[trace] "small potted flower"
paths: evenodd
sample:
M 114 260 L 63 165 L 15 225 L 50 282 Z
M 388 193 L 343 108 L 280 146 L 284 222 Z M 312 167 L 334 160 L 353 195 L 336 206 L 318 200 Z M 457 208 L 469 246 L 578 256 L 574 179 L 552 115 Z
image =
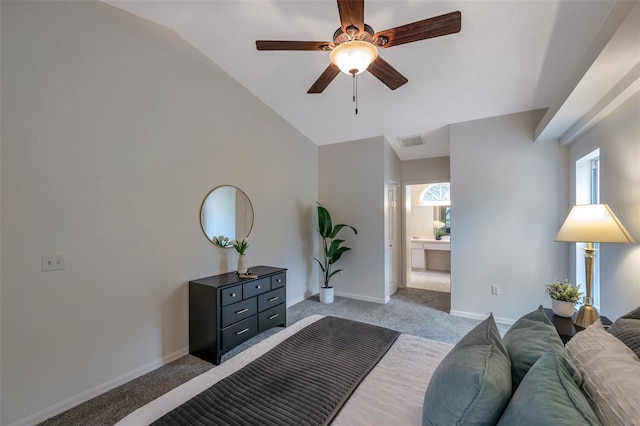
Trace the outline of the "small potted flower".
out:
M 244 238 L 240 240 L 235 240 L 230 242 L 229 245 L 233 246 L 239 254 L 238 263 L 238 274 L 242 275 L 247 274 L 247 270 L 245 256 L 245 252 L 249 247 L 247 238 Z
M 435 239 L 437 240 L 441 240 L 441 239 L 444 234 L 445 223 L 440 221 L 434 220 L 433 223 Z
M 575 311 L 575 307 L 583 293 L 580 291 L 578 286 L 574 285 L 566 279 L 563 281 L 556 280 L 546 284 L 546 289 L 552 300 L 552 309 L 555 315 L 563 317 L 572 317 Z

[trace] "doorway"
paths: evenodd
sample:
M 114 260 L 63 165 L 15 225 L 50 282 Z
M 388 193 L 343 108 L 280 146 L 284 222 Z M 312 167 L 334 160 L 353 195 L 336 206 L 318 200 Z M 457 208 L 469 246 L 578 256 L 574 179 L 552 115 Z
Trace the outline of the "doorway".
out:
M 401 244 L 398 207 L 399 184 L 390 180 L 387 187 L 387 192 L 386 207 L 387 211 L 386 218 L 386 238 L 385 269 L 386 273 L 385 282 L 385 299 L 388 300 L 391 295 L 395 294 L 398 289 L 399 277 L 400 277 L 399 258 Z
M 405 236 L 406 258 L 404 275 L 406 287 L 450 294 L 451 292 L 451 210 L 449 182 L 436 182 L 405 185 Z

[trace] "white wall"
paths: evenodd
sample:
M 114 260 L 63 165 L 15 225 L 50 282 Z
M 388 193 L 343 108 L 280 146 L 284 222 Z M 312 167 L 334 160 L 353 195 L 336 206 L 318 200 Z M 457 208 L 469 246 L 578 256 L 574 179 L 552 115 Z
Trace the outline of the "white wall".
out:
M 311 287 L 317 288 L 317 274 L 312 274 L 314 207 L 318 197 L 317 147 L 174 33 L 100 2 L 2 2 L 2 11 L 1 246 L 2 424 L 32 423 L 158 366 L 161 362 L 184 354 L 188 348 L 187 281 L 235 268 L 235 256 L 208 243 L 199 226 L 199 210 L 203 197 L 215 186 L 232 183 L 245 191 L 253 203 L 255 219 L 248 252 L 249 263 L 288 267 L 288 304 L 301 300 Z M 49 253 L 64 253 L 66 270 L 41 273 L 40 255 Z
M 601 202 L 609 205 L 636 241 L 635 245 L 611 244 L 600 244 L 600 249 L 597 255 L 600 260 L 600 275 L 601 313 L 612 320 L 640 305 L 640 245 L 637 244 L 640 240 L 640 94 L 636 93 L 588 132 L 575 141 L 569 148 L 569 163 L 568 167 L 571 172 L 571 201 L 575 204 L 575 161 L 600 147 L 600 188 Z M 570 270 L 575 280 L 575 266 Z
M 451 125 L 451 178 L 453 238 L 451 244 L 452 313 L 462 315 L 486 315 L 490 312 L 503 319 L 515 319 L 543 304 L 549 304 L 543 284 L 554 279 L 567 277 L 569 272 L 568 252 L 564 244 L 553 241 L 568 209 L 568 190 L 567 149 L 559 147 L 557 143 L 533 144 L 533 131 L 541 116 L 541 111 L 533 111 Z M 501 294 L 497 296 L 489 294 L 492 283 L 500 286 Z
M 385 141 L 383 137 L 368 139 L 322 146 L 318 147 L 318 201 L 328 209 L 335 224 L 340 223 L 351 225 L 357 229 L 359 235 L 355 235 L 346 228 L 341 235 L 347 241 L 343 244 L 353 249 L 344 255 L 335 266 L 344 270 L 343 274 L 334 276 L 331 283 L 335 288 L 336 294 L 366 300 L 385 303 L 384 291 L 385 237 L 384 231 L 385 207 L 385 169 L 384 165 Z
M 403 161 L 401 167 L 402 182 L 405 184 L 422 183 L 448 182 L 450 177 L 450 156 L 438 157 L 414 160 Z

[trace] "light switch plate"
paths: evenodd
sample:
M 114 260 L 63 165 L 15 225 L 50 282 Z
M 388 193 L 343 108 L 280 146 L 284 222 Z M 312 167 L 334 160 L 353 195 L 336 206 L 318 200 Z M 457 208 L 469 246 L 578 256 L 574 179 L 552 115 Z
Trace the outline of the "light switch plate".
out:
M 57 270 L 61 270 L 65 269 L 64 260 L 64 254 L 56 254 L 52 255 L 42 255 L 42 272 Z

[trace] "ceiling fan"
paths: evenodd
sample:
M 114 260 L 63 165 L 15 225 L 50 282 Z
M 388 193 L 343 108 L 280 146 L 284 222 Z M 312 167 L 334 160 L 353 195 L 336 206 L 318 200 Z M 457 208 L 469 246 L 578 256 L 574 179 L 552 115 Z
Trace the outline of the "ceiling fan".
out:
M 375 33 L 371 27 L 364 23 L 364 0 L 337 0 L 341 26 L 334 33 L 333 42 L 321 41 L 293 41 L 259 40 L 255 42 L 258 51 L 279 50 L 308 51 L 331 51 L 331 63 L 306 93 L 322 93 L 325 89 L 341 71 L 354 77 L 367 70 L 387 86 L 393 90 L 407 83 L 407 79 L 378 55 L 378 48 L 386 48 L 459 32 L 461 28 L 461 13 L 457 11 L 404 25 Z

